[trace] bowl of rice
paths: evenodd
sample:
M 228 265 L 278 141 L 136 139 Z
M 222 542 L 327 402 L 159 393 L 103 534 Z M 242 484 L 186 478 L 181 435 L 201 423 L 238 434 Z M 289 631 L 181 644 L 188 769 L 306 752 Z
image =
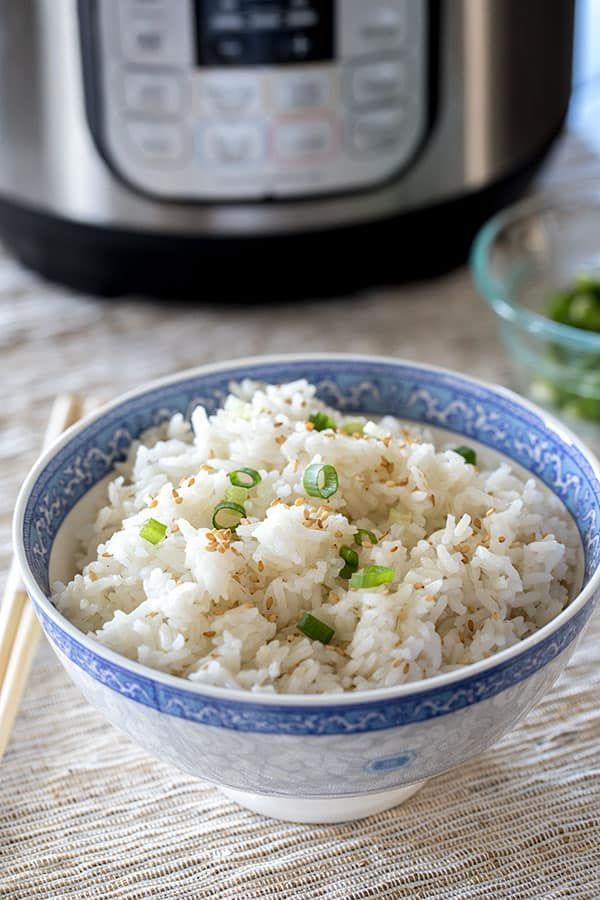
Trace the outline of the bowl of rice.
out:
M 360 818 L 407 800 L 425 781 L 489 747 L 526 713 L 563 670 L 596 603 L 600 579 L 600 487 L 596 458 L 564 426 L 513 393 L 448 371 L 394 360 L 348 355 L 322 354 L 253 359 L 203 367 L 158 381 L 122 397 L 73 427 L 35 464 L 23 487 L 15 510 L 14 541 L 23 577 L 50 644 L 87 699 L 150 753 L 220 787 L 229 797 L 256 811 L 290 821 L 331 822 Z

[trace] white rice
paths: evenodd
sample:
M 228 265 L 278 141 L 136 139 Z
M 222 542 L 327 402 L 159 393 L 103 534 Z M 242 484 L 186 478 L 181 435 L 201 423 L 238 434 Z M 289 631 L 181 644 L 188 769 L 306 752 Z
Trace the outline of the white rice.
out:
M 346 418 L 315 399 L 315 389 L 305 381 L 276 386 L 246 382 L 234 386 L 222 409 L 209 418 L 201 406 L 193 412 L 191 426 L 178 414 L 165 426 L 148 431 L 133 446 L 108 487 L 108 501 L 85 537 L 79 573 L 68 585 L 55 583 L 53 601 L 72 622 L 107 647 L 153 668 L 207 684 L 281 693 L 342 692 L 413 682 L 480 660 L 521 640 L 557 615 L 573 595 L 579 544 L 576 529 L 560 502 L 532 477 L 523 478 L 496 454 L 479 450 L 476 467 L 448 448 L 458 443 L 447 436 L 437 448 L 428 434 L 386 416 L 376 423 L 365 419 L 362 437 L 338 430 L 310 430 L 309 415 L 323 410 L 341 426 Z M 247 494 L 246 515 L 234 533 L 212 529 L 212 514 L 230 485 L 227 473 L 244 466 L 259 471 L 262 481 Z M 340 548 L 346 545 L 359 551 L 360 567 L 375 565 L 393 568 L 394 582 L 371 589 L 352 589 L 341 576 Z M 303 470 L 313 462 L 324 462 L 336 468 L 340 487 L 327 501 L 309 497 L 303 486 Z M 295 626 L 307 611 L 335 630 L 328 646 L 304 636 Z M 150 516 L 169 527 L 164 540 L 154 545 L 139 535 Z M 357 527 L 375 532 L 379 542 L 359 547 L 353 542 Z

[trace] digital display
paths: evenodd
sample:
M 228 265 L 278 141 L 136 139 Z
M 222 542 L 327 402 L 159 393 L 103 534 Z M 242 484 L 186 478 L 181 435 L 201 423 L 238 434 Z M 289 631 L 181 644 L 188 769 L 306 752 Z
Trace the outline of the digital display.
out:
M 197 61 L 201 66 L 239 66 L 298 63 L 331 60 L 333 56 L 333 0 L 196 0 Z

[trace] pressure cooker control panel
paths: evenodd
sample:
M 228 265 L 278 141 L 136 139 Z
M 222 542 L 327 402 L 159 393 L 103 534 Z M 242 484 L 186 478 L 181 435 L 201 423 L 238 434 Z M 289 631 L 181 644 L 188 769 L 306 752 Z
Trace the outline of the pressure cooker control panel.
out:
M 114 167 L 131 184 L 151 195 L 182 200 L 255 199 L 306 196 L 373 186 L 396 174 L 413 156 L 423 136 L 427 118 L 427 75 L 426 0 L 118 0 L 87 0 L 93 4 L 93 48 L 84 48 L 84 61 L 90 53 L 95 64 L 86 66 L 87 87 L 95 96 L 97 139 Z

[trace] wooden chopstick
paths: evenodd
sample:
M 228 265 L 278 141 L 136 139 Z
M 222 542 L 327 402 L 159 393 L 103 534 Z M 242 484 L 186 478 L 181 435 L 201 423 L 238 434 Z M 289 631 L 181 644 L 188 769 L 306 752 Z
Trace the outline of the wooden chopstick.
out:
M 9 741 L 14 721 L 27 680 L 30 666 L 37 647 L 41 631 L 34 609 L 21 584 L 18 570 L 14 560 L 11 566 L 3 601 L 0 611 L 0 761 Z M 61 395 L 56 398 L 52 408 L 44 439 L 44 449 L 50 447 L 63 431 L 76 422 L 82 413 L 82 405 L 78 398 L 72 395 Z

